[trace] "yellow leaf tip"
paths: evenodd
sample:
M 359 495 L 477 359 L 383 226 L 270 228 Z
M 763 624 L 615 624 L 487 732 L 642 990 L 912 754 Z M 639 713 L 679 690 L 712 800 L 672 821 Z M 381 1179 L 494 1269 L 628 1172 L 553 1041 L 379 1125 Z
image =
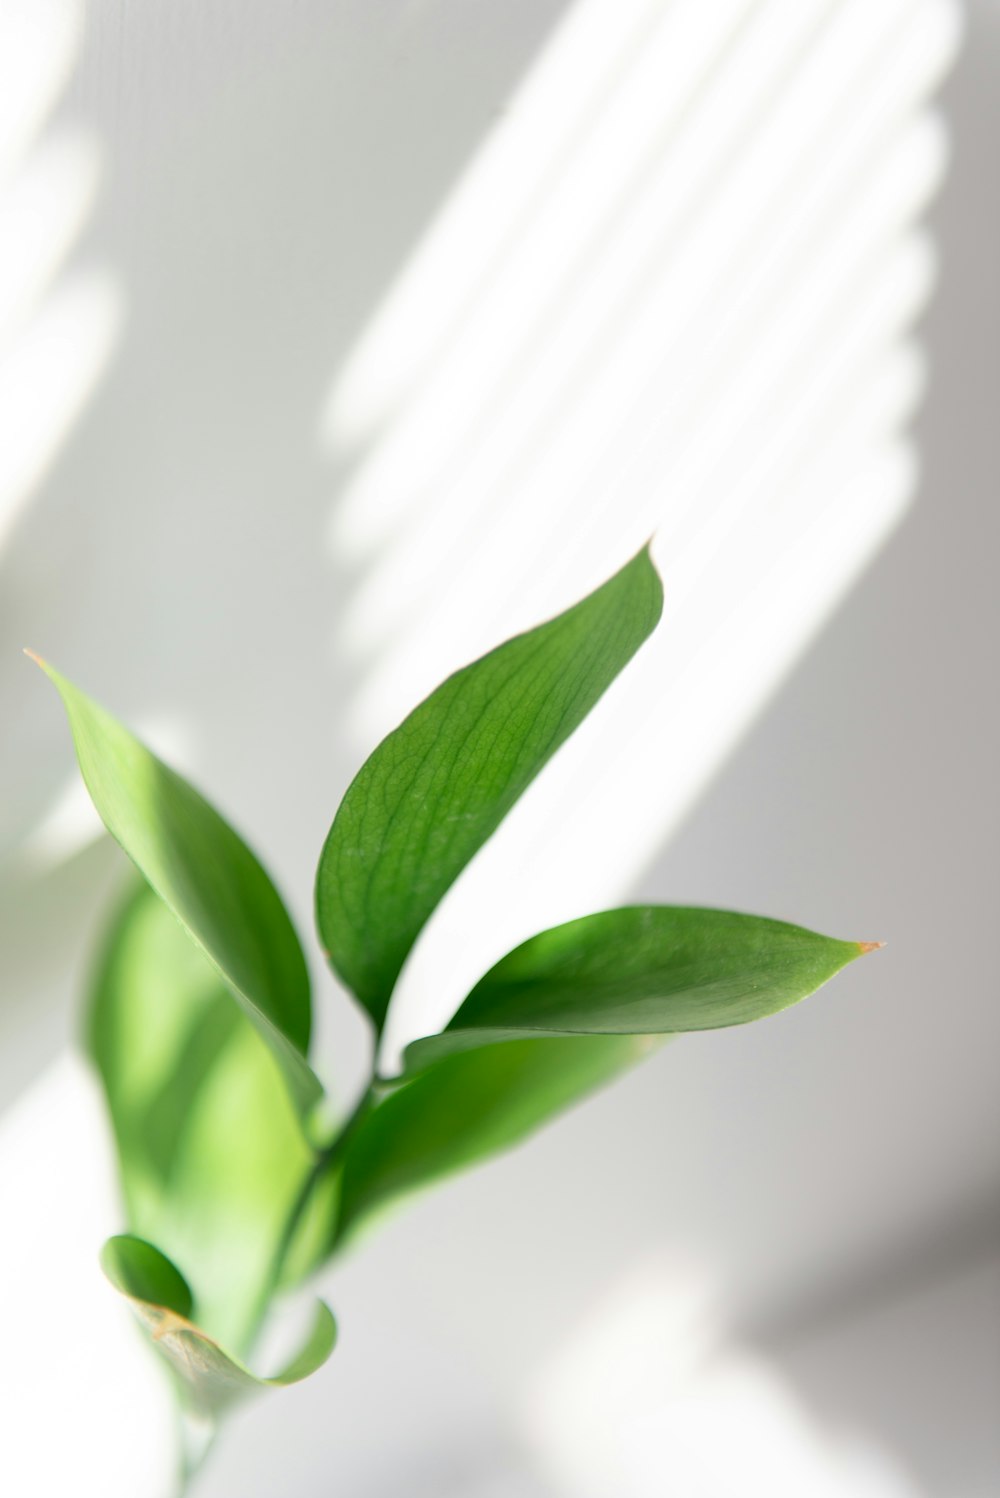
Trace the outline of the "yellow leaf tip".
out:
M 885 947 L 886 943 L 883 941 L 870 941 L 866 942 L 861 942 L 857 943 L 861 955 L 865 955 L 873 951 L 879 950 Z

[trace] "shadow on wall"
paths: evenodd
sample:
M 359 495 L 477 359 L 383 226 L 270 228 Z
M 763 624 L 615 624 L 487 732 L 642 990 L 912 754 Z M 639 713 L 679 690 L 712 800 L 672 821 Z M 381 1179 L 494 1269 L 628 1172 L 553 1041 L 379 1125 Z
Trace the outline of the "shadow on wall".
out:
M 181 732 L 179 758 L 276 866 L 304 925 L 319 836 L 357 757 L 341 714 L 360 673 L 357 652 L 330 653 L 349 577 L 326 547 L 331 493 L 353 477 L 354 449 L 318 450 L 315 427 L 323 392 L 468 156 L 563 7 L 524 0 L 497 8 L 465 4 L 244 7 L 213 0 L 179 23 L 152 7 L 92 8 L 58 121 L 82 121 L 99 136 L 106 176 L 77 259 L 109 267 L 128 310 L 115 358 L 0 556 L 0 688 L 13 730 L 0 745 L 0 775 L 23 792 L 0 805 L 0 847 L 11 850 L 39 823 L 72 770 L 59 708 L 16 652 L 30 642 L 135 725 L 166 709 L 152 736 Z M 984 450 L 959 452 L 953 435 L 930 453 L 934 494 L 894 555 L 786 697 L 650 882 L 649 894 L 773 908 L 846 933 L 891 890 L 893 929 L 858 927 L 910 952 L 889 995 L 885 964 L 834 1009 L 815 1005 L 759 1032 L 693 1041 L 636 1080 L 623 1101 L 600 1100 L 522 1156 L 420 1208 L 337 1287 L 353 1319 L 330 1375 L 275 1412 L 254 1412 L 242 1470 L 218 1491 L 273 1491 L 260 1449 L 287 1418 L 286 1447 L 325 1473 L 330 1455 L 308 1446 L 317 1430 L 342 1444 L 343 1471 L 360 1481 L 380 1440 L 404 1462 L 441 1408 L 493 1418 L 497 1388 L 512 1389 L 632 1250 L 678 1237 L 719 1262 L 741 1312 L 783 1304 L 995 1183 L 995 1067 L 981 947 L 929 963 L 922 940 L 946 909 L 953 930 L 969 922 L 959 870 L 973 866 L 995 738 L 992 719 L 963 720 L 956 659 L 987 665 L 988 619 L 969 597 L 993 553 L 978 547 L 961 577 L 941 476 L 967 481 L 963 526 L 974 529 Z M 0 950 L 23 962 L 33 940 L 46 946 L 50 990 L 68 989 L 64 965 L 106 874 L 105 849 L 92 849 L 3 911 Z M 937 620 L 919 613 L 944 554 L 953 562 L 951 604 L 965 608 L 961 651 L 952 654 Z M 914 1004 L 935 1015 L 945 990 L 971 1023 L 913 1026 Z M 952 315 L 967 340 L 983 308 L 952 281 Z M 378 1400 L 387 1386 L 412 1423 L 385 1435 Z M 917 747 L 931 750 L 935 781 L 950 791 L 928 808 Z M 958 1450 L 952 1411 L 934 1412 L 944 1459 Z M 877 407 L 877 436 L 893 436 L 907 400 Z M 446 427 L 424 475 L 427 495 L 451 454 Z M 934 332 L 960 388 L 961 354 L 938 322 Z M 871 15 L 873 4 L 817 4 L 808 13 Z M 988 881 L 978 881 L 976 923 L 989 930 Z M 434 342 L 416 394 L 432 396 Z M 343 1003 L 341 1052 L 359 1040 Z M 946 1077 L 961 1105 L 934 1108 Z M 479 492 L 469 467 L 449 495 Z M 945 691 L 928 707 L 925 664 Z M 904 615 L 923 629 L 901 641 L 894 621 Z M 601 1165 L 600 1201 L 580 1159 Z M 482 1270 L 506 1244 L 495 1284 Z M 506 608 L 505 579 L 492 580 L 494 605 Z M 927 848 L 946 847 L 948 859 L 929 870 Z M 410 1361 L 400 1360 L 400 1327 L 410 1327 Z M 237 1439 L 224 1459 L 232 1473 L 244 1455 Z M 848 393 L 872 392 L 842 366 Z M 965 223 L 976 191 L 962 178 Z M 461 584 L 474 599 L 482 569 Z M 564 429 L 557 452 L 574 456 Z
M 324 539 L 335 473 L 315 442 L 319 409 L 329 378 L 428 217 L 563 5 L 523 3 L 472 17 L 463 5 L 241 7 L 238 19 L 218 0 L 179 23 L 158 7 L 84 7 L 69 0 L 27 0 L 4 10 L 18 45 L 2 49 L 13 77 L 38 60 L 40 105 L 27 98 L 20 138 L 9 131 L 17 158 L 42 107 L 62 96 L 43 143 L 28 158 L 48 194 L 63 254 L 73 242 L 68 220 L 82 221 L 99 154 L 103 177 L 68 273 L 33 321 L 41 346 L 30 387 L 17 371 L 0 388 L 5 422 L 15 403 L 53 390 L 50 367 L 81 366 L 72 425 L 70 389 L 48 425 L 33 415 L 39 460 L 21 465 L 17 509 L 8 505 L 0 535 L 0 692 L 9 729 L 0 741 L 0 777 L 17 791 L 0 804 L 0 861 L 15 859 L 11 877 L 33 881 L 27 917 L 67 964 L 79 954 L 78 928 L 54 924 L 61 875 L 48 895 L 44 867 L 91 835 L 92 823 L 71 813 L 24 859 L 17 856 L 76 776 L 59 710 L 19 655 L 25 643 L 42 651 L 191 773 L 276 864 L 304 926 L 310 920 L 310 879 L 323 829 L 357 759 L 343 722 L 348 673 L 330 649 L 343 586 Z M 110 347 L 112 308 L 128 305 L 112 361 L 97 372 Z M 74 163 L 83 182 L 55 201 Z M 16 226 L 43 222 L 30 203 Z M 80 894 L 88 919 L 97 907 L 96 892 Z M 63 1032 L 68 998 L 64 971 L 59 1004 Z

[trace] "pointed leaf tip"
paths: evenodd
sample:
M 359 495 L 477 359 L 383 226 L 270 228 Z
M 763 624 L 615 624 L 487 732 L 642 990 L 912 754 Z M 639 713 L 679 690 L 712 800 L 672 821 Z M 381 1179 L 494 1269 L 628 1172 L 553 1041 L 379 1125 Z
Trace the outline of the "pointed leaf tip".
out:
M 540 933 L 506 955 L 478 982 L 442 1032 L 409 1043 L 403 1065 L 412 1076 L 440 1057 L 529 1035 L 670 1034 L 744 1024 L 773 1015 L 809 996 L 860 955 L 860 944 L 832 939 L 800 927 L 763 917 L 699 907 L 633 906 L 586 916 Z
M 539 772 L 584 719 L 655 628 L 663 609 L 662 585 L 647 546 L 593 592 L 556 617 L 508 641 L 450 676 L 378 746 L 352 782 L 337 812 L 321 856 L 316 881 L 316 915 L 321 942 L 336 972 L 360 1001 L 380 1034 L 398 976 L 421 930 L 448 889 Z
M 861 955 L 866 955 L 871 952 L 883 949 L 887 944 L 883 941 L 857 942 L 858 949 Z
M 118 721 L 45 662 L 39 662 L 63 699 L 84 783 L 103 822 L 148 883 L 210 961 L 277 1058 L 301 1117 L 306 1118 L 323 1091 L 307 1060 L 311 1028 L 311 1004 L 308 968 L 290 917 L 268 874 L 242 839 L 192 785 L 156 757 Z

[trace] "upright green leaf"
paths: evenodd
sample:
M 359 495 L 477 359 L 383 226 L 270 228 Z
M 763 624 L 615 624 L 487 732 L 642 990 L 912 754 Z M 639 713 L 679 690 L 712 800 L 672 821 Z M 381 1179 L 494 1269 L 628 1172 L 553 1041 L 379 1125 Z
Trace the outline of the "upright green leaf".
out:
M 381 1029 L 396 979 L 416 937 L 448 888 L 551 756 L 575 730 L 656 625 L 662 606 L 662 588 L 646 549 L 605 584 L 559 617 L 511 640 L 449 678 L 382 742 L 359 772 L 339 808 L 320 858 L 316 889 L 318 927 L 332 965 Z
M 118 1150 L 130 1231 L 159 1245 L 182 1268 L 196 1291 L 200 1322 L 210 1333 L 241 1352 L 250 1345 L 271 1287 L 278 1244 L 313 1158 L 274 1057 L 207 960 L 151 889 L 139 881 L 114 921 L 95 973 L 87 1021 L 87 1042 L 104 1084 Z
M 108 1279 L 128 1298 L 156 1348 L 174 1374 L 183 1404 L 195 1414 L 215 1419 L 238 1400 L 265 1387 L 282 1387 L 297 1382 L 318 1369 L 328 1358 L 336 1342 L 336 1322 L 326 1305 L 317 1301 L 312 1324 L 303 1346 L 285 1368 L 272 1377 L 259 1377 L 191 1320 L 193 1298 L 185 1280 L 170 1260 L 151 1244 L 128 1234 L 109 1239 L 101 1258 Z
M 162 763 L 118 722 L 44 662 L 39 662 L 59 691 L 66 709 L 84 782 L 103 821 L 148 882 L 206 954 L 277 1057 L 300 1111 L 308 1111 L 322 1090 L 306 1059 L 310 1035 L 311 1012 L 308 973 L 299 942 L 281 899 L 257 859 L 217 812 L 181 777 Z
M 556 1115 L 642 1059 L 658 1044 L 656 1038 L 603 1036 L 562 1039 L 523 1039 L 473 1052 L 445 1057 L 431 1065 L 422 1075 L 388 1096 L 363 1122 L 346 1149 L 339 1184 L 339 1200 L 332 1198 L 329 1231 L 333 1244 L 344 1242 L 370 1215 L 399 1197 L 517 1144 Z
M 406 1069 L 413 1072 L 448 1054 L 531 1035 L 660 1034 L 725 1027 L 772 1015 L 812 993 L 843 967 L 876 944 L 838 941 L 784 922 L 734 912 L 688 907 L 634 906 L 591 915 L 542 932 L 510 952 L 478 982 L 442 1033 L 415 1041 L 406 1050 Z

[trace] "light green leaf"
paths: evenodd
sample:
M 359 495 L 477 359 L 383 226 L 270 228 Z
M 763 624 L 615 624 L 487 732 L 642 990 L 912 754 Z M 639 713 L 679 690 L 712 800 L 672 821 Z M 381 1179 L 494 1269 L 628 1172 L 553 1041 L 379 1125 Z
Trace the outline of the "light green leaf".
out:
M 605 584 L 559 617 L 511 640 L 449 678 L 382 742 L 359 772 L 339 808 L 320 858 L 316 890 L 318 927 L 332 965 L 381 1029 L 397 976 L 419 932 L 451 884 L 556 750 L 575 730 L 656 625 L 662 606 L 662 588 L 646 549 Z
M 659 1043 L 656 1038 L 606 1036 L 563 1039 L 525 1039 L 440 1059 L 414 1080 L 391 1094 L 363 1120 L 348 1146 L 339 1178 L 339 1201 L 331 1195 L 329 1233 L 334 1245 L 340 1245 L 373 1212 L 437 1179 L 514 1146 L 555 1116 L 649 1054 Z
M 269 1294 L 283 1230 L 314 1159 L 273 1054 L 231 996 L 215 970 L 150 888 L 139 881 L 112 924 L 94 976 L 87 1019 L 87 1043 L 104 1083 L 118 1150 L 129 1226 L 137 1236 L 154 1241 L 182 1267 L 196 1290 L 200 1322 L 212 1335 L 241 1352 L 251 1345 Z
M 441 1034 L 420 1039 L 406 1048 L 405 1065 L 412 1072 L 453 1053 L 529 1035 L 662 1034 L 727 1027 L 772 1015 L 807 996 L 875 944 L 839 941 L 781 921 L 714 909 L 665 906 L 633 906 L 588 916 L 541 932 L 506 955 L 477 984 Z
M 84 781 L 103 822 L 152 887 L 208 957 L 277 1057 L 299 1109 L 305 1114 L 321 1094 L 320 1084 L 306 1061 L 311 1021 L 309 979 L 300 944 L 281 899 L 257 859 L 217 812 L 186 781 L 160 761 L 111 716 L 48 665 L 39 661 L 64 700 Z
M 259 1377 L 191 1320 L 193 1298 L 185 1280 L 170 1260 L 151 1244 L 128 1234 L 109 1239 L 102 1253 L 102 1263 L 109 1280 L 129 1300 L 157 1350 L 173 1371 L 184 1405 L 194 1413 L 215 1419 L 236 1401 L 265 1387 L 283 1387 L 307 1377 L 327 1360 L 336 1342 L 336 1322 L 326 1305 L 317 1301 L 313 1322 L 304 1345 L 283 1370 L 271 1377 Z

